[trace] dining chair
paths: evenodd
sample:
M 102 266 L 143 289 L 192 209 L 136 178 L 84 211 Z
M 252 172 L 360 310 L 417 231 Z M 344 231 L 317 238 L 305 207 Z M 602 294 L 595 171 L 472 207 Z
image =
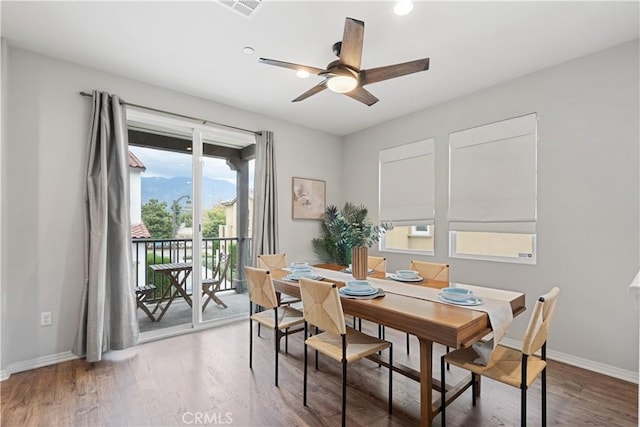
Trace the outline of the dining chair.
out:
M 368 269 L 372 270 L 378 273 L 386 273 L 386 257 L 368 256 L 367 264 Z M 362 319 L 357 319 L 354 315 L 353 320 L 353 327 L 356 328 L 356 320 L 358 323 L 358 329 L 361 330 L 362 328 Z M 379 338 L 382 337 L 382 328 L 379 324 Z
M 229 307 L 217 296 L 215 294 L 220 291 L 221 284 L 226 278 L 231 259 L 230 255 L 220 251 L 218 258 L 212 277 L 208 278 L 202 279 L 202 294 L 203 298 L 202 311 L 204 311 L 211 300 L 215 301 L 215 303 L 225 308 Z
M 286 254 L 263 254 L 257 256 L 258 260 L 257 267 L 263 269 L 269 270 L 286 268 L 288 265 L 286 257 Z
M 274 331 L 275 386 L 278 386 L 278 363 L 279 345 L 280 339 L 284 336 L 286 340 L 290 334 L 302 331 L 303 328 L 290 329 L 302 325 L 304 321 L 303 313 L 289 306 L 279 306 L 270 272 L 268 270 L 245 266 L 245 273 L 248 285 L 250 314 L 250 350 L 249 365 L 252 370 L 253 341 L 253 321 Z M 265 309 L 254 313 L 254 304 Z
M 348 363 L 356 361 L 388 348 L 389 349 L 388 410 L 392 414 L 392 385 L 393 359 L 392 343 L 368 335 L 346 326 L 341 301 L 336 284 L 304 278 L 300 278 L 300 286 L 304 317 L 304 329 L 305 333 L 304 350 L 304 376 L 303 405 L 307 406 L 307 388 L 308 366 L 307 360 L 308 346 L 316 351 L 316 365 L 318 351 L 342 364 L 342 426 L 344 427 L 346 422 L 346 401 L 347 367 Z M 309 337 L 308 328 L 309 324 L 324 331 Z
M 257 265 L 258 268 L 269 270 L 286 268 L 289 265 L 287 261 L 286 254 L 262 254 L 257 257 L 258 260 Z M 281 297 L 280 305 L 288 305 L 300 302 L 302 300 L 288 295 L 285 299 Z
M 368 269 L 375 271 L 373 272 L 378 272 L 385 273 L 386 271 L 386 258 L 382 257 L 372 256 L 368 256 Z
M 423 261 L 411 260 L 410 269 L 418 272 L 418 275 L 424 278 L 426 282 L 419 283 L 419 285 L 438 289 L 450 286 L 449 285 L 449 271 L 450 269 L 448 264 L 427 262 Z M 406 337 L 406 350 L 407 354 L 410 354 L 410 336 L 407 332 Z M 447 352 L 449 351 L 449 347 L 446 348 Z
M 471 379 L 457 394 L 461 393 L 471 386 L 472 390 L 472 403 L 475 407 L 477 393 L 476 389 L 480 375 L 520 389 L 521 393 L 521 426 L 526 426 L 527 389 L 541 375 L 542 387 L 542 427 L 546 426 L 546 344 L 551 322 L 559 293 L 559 288 L 555 287 L 536 301 L 529 324 L 526 330 L 521 351 L 513 349 L 498 344 L 491 356 L 489 363 L 485 366 L 473 362 L 478 356 L 472 347 L 455 350 L 441 357 L 441 418 L 443 427 L 446 421 L 446 388 L 444 364 L 449 363 L 471 372 Z M 540 350 L 540 357 L 534 354 Z

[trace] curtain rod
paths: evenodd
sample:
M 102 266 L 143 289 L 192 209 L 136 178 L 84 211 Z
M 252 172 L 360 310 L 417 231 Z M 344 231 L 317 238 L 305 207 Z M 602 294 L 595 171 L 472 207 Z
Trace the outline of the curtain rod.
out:
M 262 135 L 262 132 L 242 128 L 213 121 L 190 116 L 171 112 L 154 108 L 127 102 L 121 99 L 121 104 L 156 112 L 167 114 L 187 119 L 199 121 L 203 124 L 212 124 L 241 131 L 255 134 L 256 135 Z M 93 97 L 93 95 L 82 91 L 78 94 L 85 97 Z

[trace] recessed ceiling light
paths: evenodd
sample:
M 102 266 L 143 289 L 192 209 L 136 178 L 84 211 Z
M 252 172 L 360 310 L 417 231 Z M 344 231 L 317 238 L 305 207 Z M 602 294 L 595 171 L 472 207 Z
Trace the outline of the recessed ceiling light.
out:
M 248 46 L 244 47 L 243 47 L 242 51 L 246 54 L 251 55 L 254 53 L 254 49 L 252 47 Z
M 302 78 L 306 78 L 310 76 L 309 72 L 305 70 L 298 70 L 296 73 L 297 77 Z
M 395 5 L 394 8 L 394 13 L 398 15 L 405 15 L 411 12 L 413 8 L 413 2 L 410 0 L 398 0 Z

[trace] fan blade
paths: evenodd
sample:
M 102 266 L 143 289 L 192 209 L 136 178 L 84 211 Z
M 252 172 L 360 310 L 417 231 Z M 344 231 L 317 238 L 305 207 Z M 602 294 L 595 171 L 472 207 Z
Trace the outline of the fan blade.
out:
M 258 62 L 262 63 L 294 70 L 303 70 L 315 75 L 325 71 L 324 69 L 313 67 L 292 63 L 276 60 L 264 58 L 260 58 Z
M 364 88 L 360 86 L 349 92 L 344 93 L 344 95 L 348 96 L 367 105 L 367 106 L 371 106 L 379 101 L 376 97 Z
M 360 79 L 362 86 L 398 77 L 405 75 L 428 70 L 429 68 L 429 58 L 426 58 L 418 60 L 392 65 L 360 71 Z
M 341 48 L 340 50 L 339 63 L 357 71 L 360 70 L 364 35 L 364 22 L 351 18 L 345 18 L 345 24 Z
M 291 101 L 294 102 L 298 102 L 306 99 L 313 95 L 314 95 L 326 89 L 327 88 L 326 84 L 327 80 L 325 80 L 320 83 L 299 96 L 295 99 Z

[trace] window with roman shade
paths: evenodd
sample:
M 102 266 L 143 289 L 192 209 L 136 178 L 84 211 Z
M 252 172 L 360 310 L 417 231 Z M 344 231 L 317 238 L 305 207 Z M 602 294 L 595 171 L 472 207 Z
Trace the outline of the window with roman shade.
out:
M 449 143 L 449 226 L 451 235 L 450 256 L 474 257 L 473 251 L 481 253 L 483 249 L 458 251 L 457 236 L 473 242 L 479 249 L 483 246 L 498 248 L 502 245 L 511 246 L 516 242 L 522 249 L 506 249 L 504 253 L 497 249 L 482 259 L 501 258 L 520 258 L 522 262 L 535 262 L 535 241 L 537 210 L 537 114 L 527 115 L 451 133 Z
M 433 227 L 435 208 L 434 198 L 435 180 L 434 167 L 435 169 L 434 152 L 435 140 L 431 138 L 379 151 L 379 221 L 392 225 L 393 229 L 387 232 L 381 244 L 381 250 L 415 253 L 433 253 Z M 416 229 L 426 231 L 422 233 L 416 233 Z

